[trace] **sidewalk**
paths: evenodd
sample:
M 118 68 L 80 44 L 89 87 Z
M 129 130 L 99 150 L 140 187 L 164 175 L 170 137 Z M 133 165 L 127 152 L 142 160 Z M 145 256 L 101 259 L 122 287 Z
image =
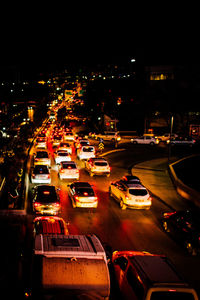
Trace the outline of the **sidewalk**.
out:
M 171 209 L 179 210 L 186 209 L 186 200 L 181 197 L 177 192 L 168 172 L 168 158 L 161 158 L 159 159 L 155 159 L 150 161 L 146 161 L 135 165 L 131 170 L 132 174 L 138 176 L 141 180 L 144 185 L 153 195 L 157 197 L 163 202 Z

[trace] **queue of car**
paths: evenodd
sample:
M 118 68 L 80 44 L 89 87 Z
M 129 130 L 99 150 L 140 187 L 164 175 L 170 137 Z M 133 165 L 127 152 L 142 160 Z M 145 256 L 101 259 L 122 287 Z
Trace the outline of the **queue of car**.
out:
M 73 148 L 72 144 L 74 144 L 77 159 L 84 160 L 84 167 L 90 176 L 110 176 L 111 168 L 107 160 L 104 158 L 96 156 L 95 146 L 91 145 L 89 140 L 74 135 L 73 131 L 55 125 L 48 131 L 48 138 L 44 136 L 44 130 L 41 136 L 37 138 L 35 146 L 36 150 L 33 161 L 34 165 L 31 174 L 31 183 L 36 184 L 33 189 L 33 211 L 37 216 L 34 220 L 34 232 L 35 236 L 56 235 L 58 238 L 58 247 L 62 238 L 69 236 L 68 242 L 72 242 L 68 227 L 65 221 L 58 216 L 62 209 L 59 196 L 59 190 L 55 186 L 51 185 L 51 177 L 50 170 L 52 161 L 57 165 L 57 173 L 60 180 L 70 180 L 68 186 L 68 194 L 73 208 L 92 208 L 97 209 L 99 200 L 93 184 L 80 180 L 80 171 L 76 162 L 72 160 Z M 170 299 L 180 298 L 198 300 L 196 292 L 185 283 L 181 279 L 174 269 L 165 257 L 144 252 L 130 251 L 116 251 L 110 257 L 114 270 L 116 279 L 119 285 L 120 291 L 125 298 L 130 299 L 149 299 L 153 300 L 159 298 Z M 130 175 L 125 175 L 120 179 L 110 183 L 109 192 L 110 196 L 116 200 L 122 210 L 127 208 L 134 209 L 150 209 L 152 203 L 152 199 L 150 194 L 138 177 Z M 184 231 L 179 233 L 181 237 L 190 231 L 191 240 L 184 244 L 189 253 L 194 254 L 199 250 L 199 235 L 193 232 L 194 224 L 190 224 L 187 217 L 184 227 L 188 226 L 188 232 Z M 175 223 L 178 223 L 178 218 L 185 219 L 185 215 L 178 212 L 172 212 L 163 214 L 162 224 L 163 228 L 166 232 L 172 233 L 171 225 L 175 229 Z M 137 142 L 131 141 L 135 144 L 144 142 L 150 144 L 158 144 L 157 139 L 150 137 L 143 137 Z M 48 151 L 48 140 L 53 148 L 54 160 L 50 158 Z M 163 277 L 166 281 L 169 278 L 167 274 L 173 275 L 173 282 L 168 281 L 166 286 L 162 283 Z M 160 276 L 160 270 L 163 270 L 162 275 L 162 279 Z M 68 244 L 64 240 L 65 248 Z M 92 237 L 86 237 L 90 241 Z M 72 244 L 72 248 L 76 246 Z

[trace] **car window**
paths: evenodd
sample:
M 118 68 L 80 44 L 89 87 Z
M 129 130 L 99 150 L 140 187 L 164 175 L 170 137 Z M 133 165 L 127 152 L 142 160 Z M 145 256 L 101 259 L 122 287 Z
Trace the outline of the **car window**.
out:
M 89 188 L 78 188 L 76 191 L 76 192 L 78 196 L 86 196 L 84 197 L 89 196 L 94 196 L 94 192 L 93 189 Z
M 147 191 L 148 190 L 142 189 L 131 189 L 133 188 L 129 189 L 129 193 L 132 195 L 137 196 L 146 196 L 148 194 Z
M 74 164 L 68 164 L 64 163 L 66 164 L 62 164 L 63 169 L 76 169 L 76 165 Z
M 48 153 L 46 152 L 37 152 L 36 158 L 48 158 Z
M 69 155 L 68 152 L 58 152 L 58 156 L 68 156 Z
M 48 170 L 47 166 L 40 166 L 38 165 L 34 167 L 34 173 L 37 174 L 49 174 L 49 170 Z
M 93 152 L 94 150 L 94 148 L 92 147 L 83 147 L 82 150 L 84 152 Z
M 120 266 L 120 268 L 124 271 L 125 271 L 128 264 L 128 261 L 125 257 L 121 256 L 122 257 L 117 257 L 119 258 L 115 259 L 114 263 Z

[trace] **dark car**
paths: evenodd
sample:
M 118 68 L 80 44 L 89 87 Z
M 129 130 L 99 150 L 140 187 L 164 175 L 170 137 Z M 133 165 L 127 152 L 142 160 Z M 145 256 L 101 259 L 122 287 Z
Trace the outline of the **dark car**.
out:
M 137 176 L 133 175 L 126 175 L 122 177 L 122 181 L 136 183 L 141 183 L 139 178 Z
M 186 211 L 177 211 L 165 213 L 163 214 L 162 223 L 163 229 L 176 239 L 175 240 L 180 242 L 187 250 L 189 254 L 194 255 L 195 255 L 199 252 L 200 248 L 200 218 L 198 213 L 190 211 L 188 210 Z
M 60 202 L 59 196 L 56 188 L 54 187 L 56 186 L 48 185 L 37 185 L 33 190 L 33 211 L 38 214 L 57 215 L 59 212 L 61 207 Z

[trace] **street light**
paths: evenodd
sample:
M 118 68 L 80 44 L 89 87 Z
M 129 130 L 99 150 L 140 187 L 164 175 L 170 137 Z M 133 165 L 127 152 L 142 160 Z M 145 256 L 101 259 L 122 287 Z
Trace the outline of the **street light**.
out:
M 131 59 L 131 63 L 133 63 L 137 61 L 135 60 L 137 59 L 133 58 Z

